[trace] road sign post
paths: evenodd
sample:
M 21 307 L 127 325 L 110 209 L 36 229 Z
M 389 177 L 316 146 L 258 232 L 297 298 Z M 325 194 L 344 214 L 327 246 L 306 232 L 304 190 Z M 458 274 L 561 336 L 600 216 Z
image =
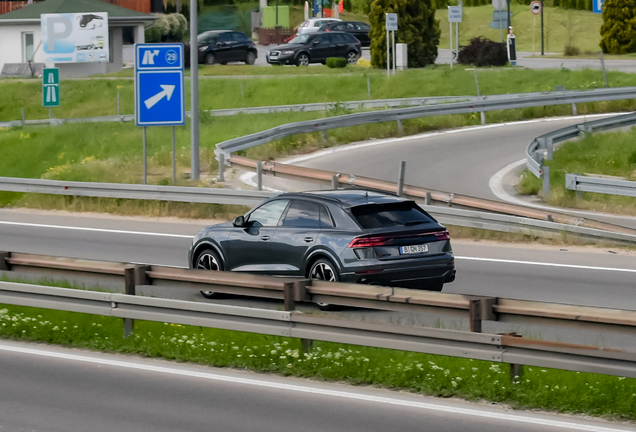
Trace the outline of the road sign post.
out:
M 452 70 L 454 55 L 458 55 L 459 51 L 458 34 L 458 29 L 459 25 L 462 21 L 462 6 L 448 6 L 448 19 L 450 26 L 450 39 L 451 61 L 451 68 Z M 453 47 L 453 30 L 452 28 L 454 22 L 456 24 L 455 35 L 455 50 Z
M 389 76 L 391 68 L 391 65 L 389 53 L 389 48 L 391 43 L 389 37 L 389 32 L 392 32 L 392 44 L 393 66 L 393 74 L 395 74 L 395 33 L 398 29 L 398 17 L 397 13 L 385 13 L 385 21 L 387 36 L 387 76 Z
M 143 148 L 144 154 L 144 185 L 146 182 L 147 173 L 146 164 L 146 127 L 153 126 L 176 126 L 185 124 L 184 71 L 183 44 L 135 44 L 135 118 L 137 126 L 142 126 L 144 130 Z
M 60 93 L 59 70 L 58 68 L 44 68 L 42 76 L 42 87 L 43 107 L 56 107 L 60 106 Z
M 542 20 L 541 19 L 542 43 L 542 55 L 544 55 L 543 44 L 543 5 L 541 1 L 535 0 L 530 3 L 530 10 L 533 15 L 533 56 L 535 49 L 534 38 L 536 23 L 536 15 L 541 14 Z

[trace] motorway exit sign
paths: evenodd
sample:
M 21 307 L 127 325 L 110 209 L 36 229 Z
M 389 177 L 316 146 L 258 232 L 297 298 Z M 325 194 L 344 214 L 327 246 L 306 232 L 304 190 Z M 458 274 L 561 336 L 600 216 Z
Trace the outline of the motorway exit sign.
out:
M 55 107 L 60 106 L 60 97 L 59 68 L 46 68 L 43 70 L 42 81 L 42 87 L 43 107 Z

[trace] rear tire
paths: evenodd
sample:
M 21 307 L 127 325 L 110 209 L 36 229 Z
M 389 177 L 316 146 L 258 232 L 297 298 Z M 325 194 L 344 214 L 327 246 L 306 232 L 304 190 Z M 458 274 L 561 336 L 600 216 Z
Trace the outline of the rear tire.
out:
M 197 255 L 194 265 L 194 269 L 199 269 L 213 271 L 224 271 L 223 264 L 217 252 L 212 249 L 205 249 Z M 205 298 L 210 299 L 215 297 L 215 293 L 211 291 L 201 291 L 201 293 Z
M 324 258 L 320 258 L 313 263 L 309 271 L 308 278 L 333 282 L 340 282 L 340 277 L 336 270 L 336 266 L 328 259 Z M 337 306 L 321 302 L 315 302 L 316 306 L 321 310 L 326 311 L 338 310 Z
M 256 55 L 251 51 L 250 50 L 247 54 L 245 61 L 246 64 L 249 65 L 254 65 L 256 59 Z
M 353 51 L 349 51 L 351 52 L 348 52 L 346 58 L 349 65 L 354 65 L 356 64 L 358 60 L 358 56 L 357 52 Z

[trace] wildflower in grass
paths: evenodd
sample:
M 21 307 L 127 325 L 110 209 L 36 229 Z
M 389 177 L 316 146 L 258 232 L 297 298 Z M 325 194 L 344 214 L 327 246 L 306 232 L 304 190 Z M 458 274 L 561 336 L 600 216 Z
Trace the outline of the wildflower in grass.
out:
M 451 381 L 451 383 L 454 388 L 457 387 L 457 382 L 455 381 Z

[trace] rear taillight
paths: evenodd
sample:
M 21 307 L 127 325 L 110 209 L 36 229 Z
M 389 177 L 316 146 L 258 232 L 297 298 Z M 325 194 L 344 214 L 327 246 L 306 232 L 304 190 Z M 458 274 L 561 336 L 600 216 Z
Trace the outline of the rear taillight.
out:
M 437 238 L 437 240 L 450 240 L 450 236 L 448 231 L 442 231 L 433 233 Z
M 325 29 L 326 33 L 327 32 L 331 31 L 329 29 Z
M 347 247 L 350 248 L 354 248 L 375 247 L 388 245 L 393 238 L 391 237 L 381 237 L 364 237 L 353 239 Z

